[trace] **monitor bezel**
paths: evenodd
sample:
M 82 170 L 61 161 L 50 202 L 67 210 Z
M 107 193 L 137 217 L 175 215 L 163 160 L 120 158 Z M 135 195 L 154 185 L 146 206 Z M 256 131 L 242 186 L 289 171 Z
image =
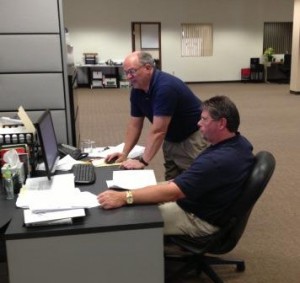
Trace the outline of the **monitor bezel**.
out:
M 38 120 L 36 124 L 36 127 L 38 135 L 39 143 L 41 149 L 42 157 L 43 162 L 44 160 L 46 175 L 50 181 L 53 174 L 54 175 L 55 168 L 56 162 L 59 156 L 58 146 L 57 145 L 57 140 L 54 126 L 52 117 L 51 113 L 52 112 L 48 109 L 43 112 L 43 113 Z M 53 133 L 53 137 L 55 141 L 56 147 L 55 158 L 51 165 L 50 163 L 49 165 L 49 161 L 47 157 L 47 154 L 45 146 L 45 142 L 42 131 L 43 131 L 42 126 L 43 122 L 47 119 L 50 119 L 50 125 L 51 129 L 50 129 Z

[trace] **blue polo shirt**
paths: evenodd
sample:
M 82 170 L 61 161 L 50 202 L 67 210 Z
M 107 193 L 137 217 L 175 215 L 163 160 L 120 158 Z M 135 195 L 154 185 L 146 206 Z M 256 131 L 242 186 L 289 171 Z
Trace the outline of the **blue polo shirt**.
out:
M 174 179 L 174 181 L 186 197 L 178 200 L 177 203 L 183 210 L 194 214 L 198 217 L 212 224 L 218 225 L 218 220 L 237 197 L 243 189 L 243 185 L 250 172 L 254 162 L 254 157 L 252 151 L 253 148 L 249 141 L 238 133 L 235 137 L 223 141 L 215 145 L 211 145 L 198 156 L 190 168 Z
M 165 140 L 173 142 L 180 142 L 186 139 L 193 133 L 198 130 L 197 124 L 200 118 L 201 110 L 200 112 L 201 103 L 200 99 L 191 91 L 185 83 L 178 78 L 164 72 L 157 70 L 155 70 L 151 80 L 149 90 L 147 93 L 139 89 L 132 89 L 130 98 L 131 104 L 131 115 L 134 117 L 147 117 L 152 124 L 153 120 L 153 116 L 167 116 L 172 117 L 168 129 Z

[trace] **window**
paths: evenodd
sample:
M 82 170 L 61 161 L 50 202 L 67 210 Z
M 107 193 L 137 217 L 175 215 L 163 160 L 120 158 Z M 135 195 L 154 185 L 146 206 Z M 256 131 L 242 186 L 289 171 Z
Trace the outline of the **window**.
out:
M 292 43 L 292 37 L 293 23 L 291 22 L 265 22 L 264 25 L 263 51 L 264 52 L 267 48 L 272 47 L 274 50 L 276 54 L 278 54 L 291 53 Z
M 181 56 L 186 57 L 193 57 L 212 56 L 213 50 L 213 29 L 212 24 L 182 24 L 182 36 L 181 41 L 182 45 L 181 52 Z

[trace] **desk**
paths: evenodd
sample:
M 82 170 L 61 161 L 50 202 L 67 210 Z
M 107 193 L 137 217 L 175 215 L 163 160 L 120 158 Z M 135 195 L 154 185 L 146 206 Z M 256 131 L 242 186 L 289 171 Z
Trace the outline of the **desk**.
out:
M 160 283 L 164 282 L 163 235 L 163 221 L 157 206 L 153 205 L 129 206 L 113 210 L 104 210 L 98 207 L 87 210 L 87 215 L 83 219 L 79 219 L 73 225 L 41 227 L 23 227 L 23 213 L 21 209 L 17 209 L 13 212 L 11 221 L 5 233 L 10 283 L 28 282 L 35 283 L 66 283 L 70 282 L 74 283 L 81 282 L 95 283 L 103 282 L 108 283 L 131 282 Z M 95 184 L 81 187 L 82 191 L 86 190 L 98 194 L 101 188 L 106 188 L 105 181 L 112 178 L 112 166 L 103 168 L 96 168 L 97 178 Z

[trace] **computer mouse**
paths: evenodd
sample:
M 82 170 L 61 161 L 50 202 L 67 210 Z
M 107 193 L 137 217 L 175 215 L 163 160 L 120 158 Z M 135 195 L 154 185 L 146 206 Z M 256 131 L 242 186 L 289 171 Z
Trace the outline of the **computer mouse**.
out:
M 118 156 L 116 156 L 114 157 L 109 160 L 105 160 L 105 163 L 110 164 L 111 164 L 115 163 L 118 158 Z

